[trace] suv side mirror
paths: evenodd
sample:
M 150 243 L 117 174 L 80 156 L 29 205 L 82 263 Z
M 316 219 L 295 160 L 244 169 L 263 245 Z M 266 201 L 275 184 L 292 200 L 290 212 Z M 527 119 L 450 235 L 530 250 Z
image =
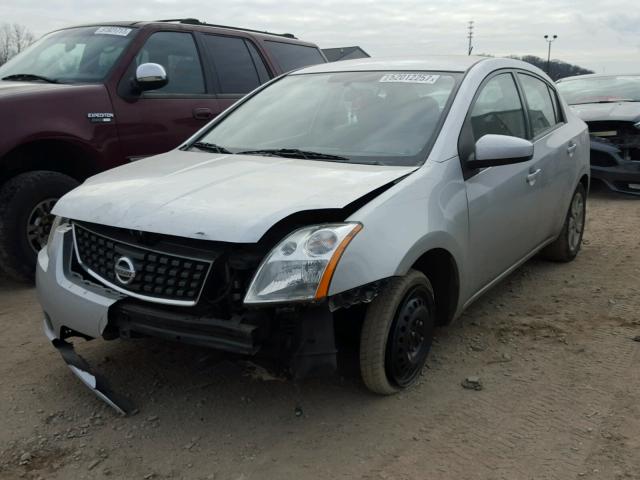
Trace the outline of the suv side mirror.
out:
M 136 68 L 135 81 L 135 86 L 141 91 L 153 90 L 161 88 L 168 84 L 168 80 L 167 73 L 162 65 L 155 63 L 143 63 Z
M 468 166 L 472 168 L 483 168 L 524 162 L 529 160 L 533 157 L 534 151 L 534 145 L 530 141 L 520 138 L 511 136 L 491 134 L 487 134 L 480 138 L 475 145 L 475 154 L 473 158 L 467 161 Z

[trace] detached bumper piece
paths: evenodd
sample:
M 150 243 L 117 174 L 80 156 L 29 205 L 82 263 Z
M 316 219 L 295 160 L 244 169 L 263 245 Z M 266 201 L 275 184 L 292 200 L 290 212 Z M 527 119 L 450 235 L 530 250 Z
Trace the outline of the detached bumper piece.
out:
M 113 408 L 122 416 L 126 416 L 132 413 L 134 409 L 133 405 L 125 398 L 119 396 L 112 391 L 107 382 L 103 377 L 91 373 L 89 365 L 74 349 L 73 344 L 57 338 L 52 340 L 52 344 L 60 353 L 63 359 L 73 373 L 101 399 Z
M 620 147 L 614 144 L 592 137 L 591 142 L 591 172 L 592 178 L 601 180 L 611 189 L 617 192 L 640 196 L 640 157 L 630 157 L 630 160 L 623 156 L 623 152 Z M 633 153 L 637 153 L 638 148 L 634 148 Z

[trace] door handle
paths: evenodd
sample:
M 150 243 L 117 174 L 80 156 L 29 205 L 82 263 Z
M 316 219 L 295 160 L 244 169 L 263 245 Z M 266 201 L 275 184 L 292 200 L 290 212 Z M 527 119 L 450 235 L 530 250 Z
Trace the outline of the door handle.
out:
M 567 153 L 570 155 L 568 156 L 572 156 L 577 148 L 577 144 L 573 142 L 570 142 L 567 148 Z
M 213 115 L 212 111 L 208 108 L 195 108 L 192 113 L 193 113 L 193 118 L 195 119 L 202 120 L 206 120 L 211 119 Z
M 530 173 L 527 175 L 526 180 L 529 185 L 532 186 L 536 183 L 538 175 L 543 171 L 539 168 L 534 171 L 530 170 Z

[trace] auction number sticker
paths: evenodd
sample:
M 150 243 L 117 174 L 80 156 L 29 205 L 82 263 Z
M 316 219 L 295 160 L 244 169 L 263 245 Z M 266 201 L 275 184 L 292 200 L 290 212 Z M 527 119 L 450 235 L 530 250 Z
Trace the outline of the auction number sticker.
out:
M 441 75 L 434 75 L 418 73 L 395 73 L 391 74 L 384 74 L 378 82 L 385 83 L 393 82 L 406 83 L 436 84 Z
M 105 35 L 127 36 L 133 30 L 130 28 L 118 27 L 108 26 L 103 27 L 99 27 L 93 34 L 100 35 L 100 34 Z

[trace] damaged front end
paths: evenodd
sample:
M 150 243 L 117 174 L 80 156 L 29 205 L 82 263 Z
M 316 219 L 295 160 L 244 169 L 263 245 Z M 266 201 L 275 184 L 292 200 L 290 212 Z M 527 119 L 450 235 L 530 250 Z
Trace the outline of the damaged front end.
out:
M 601 180 L 611 189 L 618 192 L 640 196 L 640 122 L 616 121 L 592 121 L 588 123 L 591 139 L 591 169 L 592 177 Z

